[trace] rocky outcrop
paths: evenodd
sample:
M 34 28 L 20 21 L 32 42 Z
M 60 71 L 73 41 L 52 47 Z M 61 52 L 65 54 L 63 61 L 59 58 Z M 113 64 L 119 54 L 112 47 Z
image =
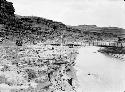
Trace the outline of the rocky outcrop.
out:
M 1 24 L 7 22 L 9 18 L 14 16 L 15 8 L 14 10 L 13 3 L 9 2 L 5 0 L 0 0 L 1 3 L 0 8 L 0 22 Z

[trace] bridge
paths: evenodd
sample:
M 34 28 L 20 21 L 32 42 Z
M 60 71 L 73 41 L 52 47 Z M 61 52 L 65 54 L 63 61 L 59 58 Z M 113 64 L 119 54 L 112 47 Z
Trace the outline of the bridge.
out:
M 115 42 L 101 41 L 94 41 L 90 42 L 80 42 L 82 43 L 79 42 L 66 44 L 65 46 L 71 46 L 69 47 L 80 46 L 92 46 L 105 47 L 112 47 L 121 48 L 125 47 L 125 43 L 119 42 Z
M 121 48 L 125 47 L 125 43 L 117 42 L 102 42 L 104 41 L 100 42 L 101 41 L 97 42 L 99 41 L 95 41 L 93 42 L 89 42 L 88 45 L 91 46 L 106 47 L 114 47 Z

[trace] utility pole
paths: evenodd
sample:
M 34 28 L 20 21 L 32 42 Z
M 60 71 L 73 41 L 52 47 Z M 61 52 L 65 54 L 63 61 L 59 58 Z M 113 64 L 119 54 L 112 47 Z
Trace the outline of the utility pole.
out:
M 65 45 L 64 44 L 64 36 L 65 32 L 64 34 L 65 30 L 62 30 L 61 33 L 61 46 Z

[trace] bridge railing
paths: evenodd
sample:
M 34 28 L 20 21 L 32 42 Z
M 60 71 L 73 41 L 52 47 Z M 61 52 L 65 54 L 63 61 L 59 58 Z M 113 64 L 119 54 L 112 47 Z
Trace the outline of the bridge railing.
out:
M 108 46 L 117 47 L 125 47 L 125 43 L 113 42 L 109 42 L 97 41 L 94 41 L 90 42 L 86 42 L 81 44 L 81 45 L 86 46 L 103 46 L 101 47 L 105 46 L 104 47 Z

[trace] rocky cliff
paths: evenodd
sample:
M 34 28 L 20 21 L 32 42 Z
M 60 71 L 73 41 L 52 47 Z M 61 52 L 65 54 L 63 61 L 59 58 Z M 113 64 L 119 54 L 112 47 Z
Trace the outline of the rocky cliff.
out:
M 88 40 L 109 40 L 114 39 L 119 36 L 124 32 L 124 29 L 115 27 L 98 27 L 95 25 L 88 25 L 72 26 L 68 26 L 60 22 L 58 22 L 51 20 L 39 17 L 33 16 L 22 16 L 16 15 L 14 14 L 15 10 L 13 6 L 13 3 L 9 2 L 5 0 L 1 0 L 0 21 L 0 36 L 6 38 L 6 36 L 9 40 L 11 36 L 12 37 L 14 37 L 10 39 L 16 39 L 14 38 L 18 39 L 23 40 L 25 39 L 26 43 L 28 41 L 34 41 L 39 40 L 44 42 L 50 40 L 55 42 L 55 39 L 59 44 L 61 41 L 61 35 L 63 35 L 63 37 L 66 43 L 70 42 Z M 118 34 L 119 33 L 121 34 Z
M 0 24 L 6 24 L 7 20 L 8 22 L 10 18 L 15 16 L 14 15 L 15 10 L 13 6 L 13 3 L 9 2 L 5 0 L 0 0 L 1 3 L 0 8 Z

